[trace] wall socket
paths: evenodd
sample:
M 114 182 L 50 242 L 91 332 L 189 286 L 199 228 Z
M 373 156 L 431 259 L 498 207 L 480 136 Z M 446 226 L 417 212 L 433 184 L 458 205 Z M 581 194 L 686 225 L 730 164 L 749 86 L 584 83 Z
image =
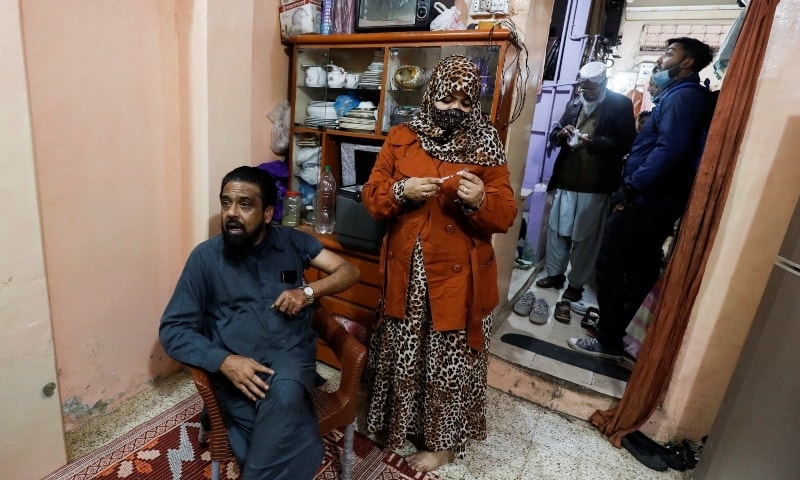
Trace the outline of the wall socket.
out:
M 509 0 L 469 0 L 470 3 L 469 16 L 492 15 L 508 15 L 509 11 Z

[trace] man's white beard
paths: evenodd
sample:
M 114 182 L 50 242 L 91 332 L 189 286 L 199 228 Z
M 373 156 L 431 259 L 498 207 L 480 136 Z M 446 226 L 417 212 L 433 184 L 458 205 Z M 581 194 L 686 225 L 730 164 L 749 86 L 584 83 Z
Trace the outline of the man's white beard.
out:
M 603 90 L 599 97 L 596 101 L 590 102 L 583 98 L 583 104 L 585 111 L 590 116 L 598 106 L 604 101 L 606 94 L 606 90 Z

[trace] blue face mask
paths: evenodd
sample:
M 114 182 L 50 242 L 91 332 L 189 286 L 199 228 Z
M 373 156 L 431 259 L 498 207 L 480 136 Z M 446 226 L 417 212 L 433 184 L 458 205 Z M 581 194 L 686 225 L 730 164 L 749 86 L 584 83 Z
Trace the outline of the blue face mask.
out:
M 669 76 L 669 71 L 665 70 L 652 74 L 652 79 L 653 81 L 659 89 L 663 89 L 671 83 L 673 79 Z
M 652 78 L 654 82 L 659 89 L 663 89 L 671 84 L 675 79 L 680 70 L 680 66 L 677 66 L 667 70 L 661 70 L 653 74 Z

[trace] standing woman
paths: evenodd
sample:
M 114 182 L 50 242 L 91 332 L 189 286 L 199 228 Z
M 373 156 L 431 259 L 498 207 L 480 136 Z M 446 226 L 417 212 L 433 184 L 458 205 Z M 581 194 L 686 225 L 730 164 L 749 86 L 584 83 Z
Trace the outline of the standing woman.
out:
M 418 445 L 418 451 L 405 458 L 415 471 L 430 471 L 449 462 L 464 451 L 467 439 L 486 439 L 485 411 L 487 363 L 493 308 L 498 304 L 497 267 L 491 242 L 493 233 L 505 233 L 514 222 L 517 212 L 503 146 L 495 129 L 482 114 L 479 99 L 481 85 L 478 67 L 464 56 L 454 55 L 442 59 L 433 70 L 424 93 L 418 119 L 391 128 L 362 194 L 364 204 L 374 218 L 388 220 L 388 230 L 382 245 L 381 271 L 384 278 L 381 318 L 372 336 L 367 370 L 370 393 L 367 429 L 370 433 L 386 432 L 389 448 L 400 449 L 407 437 Z

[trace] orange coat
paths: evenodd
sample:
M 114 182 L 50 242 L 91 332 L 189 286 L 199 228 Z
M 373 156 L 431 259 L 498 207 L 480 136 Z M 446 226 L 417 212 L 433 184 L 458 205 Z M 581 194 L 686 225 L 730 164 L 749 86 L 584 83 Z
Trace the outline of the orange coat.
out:
M 362 192 L 365 207 L 377 220 L 388 219 L 388 229 L 383 241 L 381 271 L 386 281 L 385 289 L 384 314 L 397 318 L 406 318 L 406 297 L 412 253 L 417 237 L 421 239 L 433 325 L 437 331 L 467 329 L 469 345 L 476 350 L 483 350 L 481 319 L 491 312 L 499 302 L 496 261 L 491 242 L 493 233 L 505 233 L 514 222 L 517 212 L 515 197 L 510 185 L 507 165 L 485 166 L 442 162 L 430 156 L 423 150 L 416 134 L 404 125 L 393 127 L 378 156 L 376 163 Z M 441 185 L 439 194 L 421 205 L 410 202 L 402 204 L 395 202 L 392 188 L 395 182 L 412 177 L 443 177 L 461 171 L 465 166 L 484 181 L 485 197 L 479 209 L 468 216 L 456 202 L 459 177 L 452 177 Z

